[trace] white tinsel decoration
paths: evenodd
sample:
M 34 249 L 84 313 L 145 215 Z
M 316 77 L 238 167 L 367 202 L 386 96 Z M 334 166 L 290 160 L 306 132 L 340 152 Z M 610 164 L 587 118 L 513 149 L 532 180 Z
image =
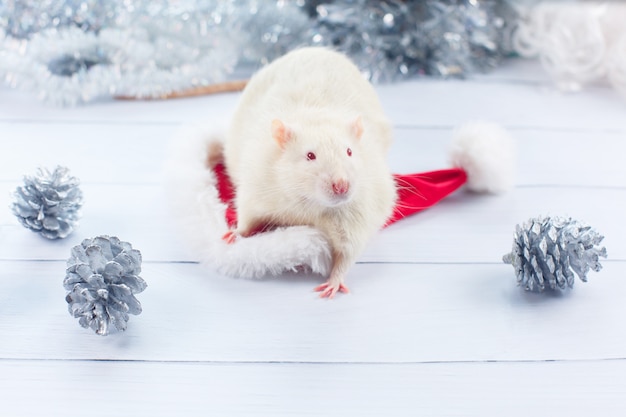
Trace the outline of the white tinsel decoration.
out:
M 522 20 L 514 38 L 514 48 L 520 54 L 527 57 L 538 56 L 544 67 L 553 78 L 560 89 L 567 91 L 577 91 L 587 84 L 598 81 L 607 80 L 618 90 L 626 95 L 626 4 L 620 2 L 589 1 L 585 2 L 541 2 L 529 10 L 525 19 Z
M 31 25 L 30 30 L 23 30 L 19 24 L 10 25 L 3 31 L 0 24 L 0 71 L 10 86 L 37 91 L 42 100 L 56 105 L 73 105 L 105 96 L 127 96 L 141 98 L 157 98 L 171 93 L 212 84 L 225 80 L 238 62 L 248 59 L 258 60 L 260 56 L 272 58 L 286 52 L 284 44 L 275 42 L 277 37 L 297 43 L 307 18 L 296 4 L 280 2 L 262 8 L 255 0 L 192 0 L 185 2 L 171 2 L 164 0 L 148 1 L 134 5 L 122 0 L 111 0 L 109 6 L 94 9 L 89 17 L 79 13 L 83 8 L 72 8 L 79 0 L 66 0 L 68 10 L 57 10 L 54 2 L 45 1 L 40 4 L 13 5 L 15 9 L 23 13 L 22 20 L 29 22 L 32 14 L 45 15 L 55 12 L 61 14 L 58 18 Z M 254 47 L 241 49 L 255 39 Z M 66 19 L 68 12 L 74 19 Z

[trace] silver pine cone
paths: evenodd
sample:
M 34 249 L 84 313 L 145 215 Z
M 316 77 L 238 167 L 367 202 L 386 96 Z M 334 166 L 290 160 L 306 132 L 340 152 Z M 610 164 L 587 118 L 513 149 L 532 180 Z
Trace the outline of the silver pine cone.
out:
M 142 256 L 140 252 L 132 247 L 130 243 L 120 241 L 117 237 L 99 236 L 92 239 L 85 239 L 81 244 L 74 247 L 67 262 L 66 276 L 64 280 L 64 287 L 68 292 L 66 296 L 69 311 L 79 322 L 82 327 L 92 329 L 99 335 L 108 335 L 112 324 L 119 331 L 126 331 L 129 314 L 138 315 L 142 310 L 139 302 L 134 295 L 141 292 L 148 286 L 140 276 Z
M 607 257 L 606 248 L 598 246 L 604 237 L 587 225 L 570 218 L 554 217 L 539 217 L 529 220 L 521 226 L 517 224 L 514 239 L 512 252 L 503 256 L 503 261 L 514 266 L 518 285 L 529 291 L 542 292 L 546 287 L 553 290 L 573 287 L 575 280 L 574 273 L 585 283 L 589 270 L 599 271 L 602 267 L 599 261 L 599 257 Z
M 24 185 L 18 187 L 14 193 L 14 201 L 11 206 L 12 211 L 23 226 L 49 239 L 65 238 L 74 230 L 78 223 L 83 200 L 82 192 L 79 187 L 79 180 L 70 175 L 67 168 L 58 166 L 51 172 L 47 169 L 39 168 L 34 176 L 24 176 Z

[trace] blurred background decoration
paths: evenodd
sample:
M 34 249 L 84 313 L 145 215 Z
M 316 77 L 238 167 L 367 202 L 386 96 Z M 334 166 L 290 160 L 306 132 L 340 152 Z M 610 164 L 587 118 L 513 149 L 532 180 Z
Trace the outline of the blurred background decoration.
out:
M 538 56 L 543 66 L 555 81 L 558 87 L 565 91 L 577 91 L 591 83 L 607 83 L 619 91 L 626 97 L 626 2 L 610 1 L 553 1 L 538 3 L 534 6 L 526 9 L 514 36 L 514 50 L 522 56 L 531 57 Z
M 34 91 L 44 101 L 59 105 L 73 105 L 102 97 L 121 96 L 141 98 L 157 98 L 237 78 L 246 78 L 259 67 L 292 49 L 306 45 L 330 46 L 349 55 L 372 82 L 388 82 L 421 76 L 462 77 L 492 69 L 509 57 L 539 55 L 543 63 L 561 87 L 571 90 L 605 76 L 621 89 L 625 84 L 626 27 L 608 8 L 624 10 L 620 5 L 586 4 L 568 8 L 555 4 L 552 8 L 514 0 L 139 0 L 0 0 L 0 75 L 10 87 Z

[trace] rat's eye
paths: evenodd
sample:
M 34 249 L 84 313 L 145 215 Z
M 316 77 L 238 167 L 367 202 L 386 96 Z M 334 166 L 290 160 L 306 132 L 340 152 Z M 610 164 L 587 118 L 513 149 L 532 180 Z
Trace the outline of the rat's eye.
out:
M 316 159 L 316 155 L 312 152 L 308 152 L 307 155 L 307 160 L 312 161 L 310 160 L 314 160 Z
M 347 154 L 348 156 L 352 156 L 352 152 L 351 148 L 347 148 Z

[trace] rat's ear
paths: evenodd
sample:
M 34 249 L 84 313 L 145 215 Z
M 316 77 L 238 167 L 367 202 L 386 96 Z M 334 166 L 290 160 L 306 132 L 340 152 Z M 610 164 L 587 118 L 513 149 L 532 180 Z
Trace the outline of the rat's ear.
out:
M 276 141 L 281 148 L 281 149 L 285 147 L 285 144 L 293 138 L 293 132 L 281 121 L 277 119 L 273 119 L 271 124 L 271 128 L 272 136 Z
M 363 127 L 362 116 L 359 115 L 351 124 L 351 132 L 354 136 L 356 139 L 360 139 L 362 136 L 364 128 Z

